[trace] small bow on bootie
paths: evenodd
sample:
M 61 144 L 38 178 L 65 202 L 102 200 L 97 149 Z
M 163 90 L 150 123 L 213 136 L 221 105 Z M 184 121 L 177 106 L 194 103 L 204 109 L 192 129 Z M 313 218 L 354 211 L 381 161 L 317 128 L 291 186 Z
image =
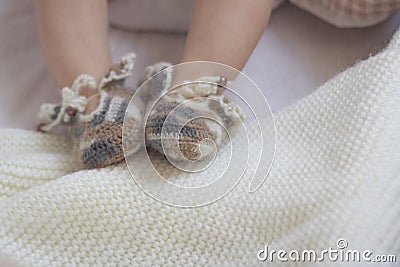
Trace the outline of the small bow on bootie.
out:
M 62 104 L 50 104 L 46 103 L 41 106 L 38 116 L 41 122 L 38 126 L 38 130 L 44 132 L 48 132 L 54 127 L 62 122 L 65 123 L 69 123 L 76 114 L 77 112 L 81 112 L 85 111 L 88 100 L 86 97 L 78 95 L 82 87 L 87 87 L 96 88 L 96 82 L 94 78 L 89 75 L 83 74 L 78 77 L 73 84 L 71 88 L 67 87 L 62 88 L 61 92 L 62 100 Z

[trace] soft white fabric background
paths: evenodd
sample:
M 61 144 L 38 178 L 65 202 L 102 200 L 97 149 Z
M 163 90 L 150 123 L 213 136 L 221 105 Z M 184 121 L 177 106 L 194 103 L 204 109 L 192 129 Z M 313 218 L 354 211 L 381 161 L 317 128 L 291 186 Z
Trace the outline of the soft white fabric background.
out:
M 337 29 L 286 2 L 274 12 L 269 25 L 244 70 L 261 88 L 269 100 L 273 110 L 278 110 L 310 93 L 330 77 L 359 60 L 381 49 L 400 23 L 400 16 L 399 12 L 383 23 L 373 27 L 362 29 Z M 0 0 L 0 127 L 15 127 L 33 129 L 36 124 L 36 114 L 40 104 L 44 102 L 59 101 L 59 95 L 44 64 L 36 35 L 34 10 L 32 1 L 26 0 L 17 1 L 9 0 Z M 137 57 L 136 72 L 128 82 L 133 85 L 146 66 L 160 60 L 177 62 L 184 43 L 184 36 L 180 34 L 163 33 L 132 32 L 119 29 L 111 29 L 110 37 L 114 61 L 129 51 L 136 51 Z M 174 2 L 154 0 L 141 1 L 137 0 L 131 1 L 117 0 L 111 3 L 110 13 L 113 24 L 117 24 L 115 17 L 127 18 L 119 14 L 121 7 L 132 21 L 142 21 L 141 30 L 165 25 L 161 18 L 177 11 Z M 178 13 L 167 27 L 174 27 L 188 23 L 187 15 L 191 6 L 186 3 L 182 18 Z M 185 4 L 183 0 L 174 0 Z

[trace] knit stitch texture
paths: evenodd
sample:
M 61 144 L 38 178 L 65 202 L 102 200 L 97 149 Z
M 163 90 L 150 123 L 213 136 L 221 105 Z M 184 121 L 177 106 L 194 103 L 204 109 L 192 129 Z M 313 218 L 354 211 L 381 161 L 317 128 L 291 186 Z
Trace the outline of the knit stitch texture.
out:
M 346 238 L 351 249 L 369 249 L 375 253 L 396 254 L 400 249 L 400 112 L 400 32 L 398 32 L 386 50 L 359 63 L 333 78 L 311 95 L 275 115 L 277 143 L 276 157 L 268 179 L 259 190 L 252 194 L 247 193 L 247 185 L 250 178 L 247 172 L 237 187 L 224 198 L 211 205 L 194 209 L 180 209 L 164 205 L 147 196 L 132 180 L 126 167 L 122 165 L 100 169 L 76 171 L 76 158 L 70 153 L 70 144 L 64 138 L 21 130 L 0 130 L 0 211 L 0 254 L 11 261 L 28 266 L 60 266 L 64 265 L 103 266 L 258 266 L 257 252 L 267 244 L 272 249 L 312 249 L 321 250 L 334 247 L 338 238 Z M 160 161 L 158 166 L 171 174 L 177 173 L 164 161 Z M 251 148 L 257 146 L 250 129 Z M 255 163 L 251 163 L 249 169 L 255 168 Z M 296 265 L 299 263 L 289 263 L 284 266 Z M 323 265 L 335 264 L 328 261 Z
M 243 112 L 239 105 L 231 101 L 226 96 L 221 95 L 226 85 L 218 84 L 221 77 L 203 77 L 187 83 L 174 89 L 170 88 L 171 72 L 166 70 L 166 74 L 160 73 L 164 78 L 156 84 L 152 81 L 150 86 L 145 85 L 145 98 L 148 95 L 157 95 L 157 91 L 160 96 L 154 107 L 150 107 L 149 115 L 146 121 L 145 130 L 146 146 L 152 148 L 170 159 L 179 161 L 186 160 L 202 160 L 217 150 L 227 138 L 226 130 L 234 131 L 235 126 L 243 122 L 244 116 Z

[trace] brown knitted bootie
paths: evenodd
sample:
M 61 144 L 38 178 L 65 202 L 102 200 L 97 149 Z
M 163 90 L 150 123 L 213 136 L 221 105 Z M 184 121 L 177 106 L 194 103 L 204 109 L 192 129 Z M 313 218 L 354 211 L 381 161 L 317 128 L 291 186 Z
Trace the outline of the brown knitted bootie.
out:
M 134 91 L 125 87 L 123 84 L 124 79 L 130 75 L 133 68 L 135 54 L 128 54 L 117 64 L 113 65 L 108 73 L 97 86 L 96 82 L 91 76 L 85 75 L 78 77 L 71 88 L 62 88 L 63 102 L 61 105 L 44 104 L 41 108 L 41 112 L 39 116 L 42 122 L 38 130 L 48 131 L 57 124 L 62 122 L 71 125 L 71 133 L 74 144 L 74 150 L 86 168 L 98 168 L 122 162 L 124 159 L 124 149 L 126 154 L 131 154 L 137 151 L 140 147 L 140 136 L 139 132 L 141 120 L 141 113 L 139 109 L 130 109 L 129 115 L 125 119 L 125 113 L 128 105 L 133 95 Z M 92 97 L 98 98 L 99 106 L 91 112 L 85 112 L 86 104 L 91 100 L 79 95 L 80 88 L 88 88 L 97 89 L 97 94 Z M 129 120 L 131 132 L 129 135 L 130 140 L 126 140 L 124 148 L 122 144 L 122 127 L 124 119 Z
M 165 63 L 159 63 L 152 66 L 148 67 L 144 78 L 142 79 L 145 93 L 144 98 L 148 101 L 149 99 L 158 100 L 152 108 L 146 121 L 145 130 L 146 146 L 150 147 L 165 155 L 170 159 L 178 161 L 189 160 L 200 160 L 215 152 L 215 149 L 220 146 L 227 137 L 226 130 L 230 129 L 242 121 L 244 117 L 242 109 L 222 95 L 223 89 L 226 84 L 226 79 L 219 77 L 203 77 L 192 83 L 187 83 L 172 90 L 169 90 L 171 85 L 171 75 L 169 65 Z M 154 76 L 159 70 L 163 70 L 161 73 Z M 152 79 L 146 81 L 150 76 Z

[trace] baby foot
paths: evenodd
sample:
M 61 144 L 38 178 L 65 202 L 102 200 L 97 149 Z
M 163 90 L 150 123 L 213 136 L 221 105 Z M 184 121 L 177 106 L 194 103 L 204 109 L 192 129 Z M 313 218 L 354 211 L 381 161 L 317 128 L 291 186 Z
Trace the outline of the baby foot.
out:
M 238 124 L 244 117 L 241 108 L 221 94 L 226 83 L 225 78 L 213 77 L 207 77 L 201 78 L 207 83 L 193 83 L 184 85 L 168 92 L 169 87 L 171 83 L 170 74 L 167 70 L 161 75 L 157 75 L 157 80 L 152 79 L 144 84 L 149 91 L 148 95 L 154 96 L 158 94 L 160 96 L 165 93 L 151 110 L 147 119 L 145 129 L 146 146 L 150 147 L 172 159 L 180 161 L 185 160 L 197 160 L 202 159 L 213 153 L 215 146 L 219 147 L 227 137 L 225 129 L 231 128 Z M 146 72 L 147 77 L 151 77 L 148 72 Z M 158 78 L 163 76 L 163 80 Z
M 50 125 L 56 120 L 71 124 L 71 133 L 74 144 L 74 151 L 86 168 L 97 168 L 119 163 L 124 160 L 124 152 L 130 154 L 135 153 L 140 147 L 140 137 L 139 132 L 141 120 L 141 113 L 139 109 L 131 109 L 125 119 L 125 113 L 128 105 L 133 95 L 134 91 L 125 87 L 123 84 L 124 79 L 130 75 L 133 68 L 134 54 L 129 54 L 118 63 L 112 66 L 109 72 L 101 81 L 98 86 L 93 78 L 86 75 L 78 77 L 70 90 L 75 93 L 74 97 L 81 100 L 83 107 L 76 108 L 78 105 L 71 107 L 71 103 L 65 100 L 63 95 L 63 104 L 59 105 L 43 105 L 42 109 L 50 111 L 47 116 L 41 115 L 42 119 L 51 118 L 55 118 L 51 123 L 41 127 L 42 129 L 47 131 L 51 129 Z M 122 140 L 122 128 L 124 119 L 129 120 L 131 133 L 129 135 L 130 139 L 125 142 L 125 147 L 123 147 Z M 82 88 L 89 90 L 96 89 L 97 93 L 91 97 L 87 98 L 79 94 Z M 94 110 L 87 110 L 87 103 L 94 99 L 98 104 Z

